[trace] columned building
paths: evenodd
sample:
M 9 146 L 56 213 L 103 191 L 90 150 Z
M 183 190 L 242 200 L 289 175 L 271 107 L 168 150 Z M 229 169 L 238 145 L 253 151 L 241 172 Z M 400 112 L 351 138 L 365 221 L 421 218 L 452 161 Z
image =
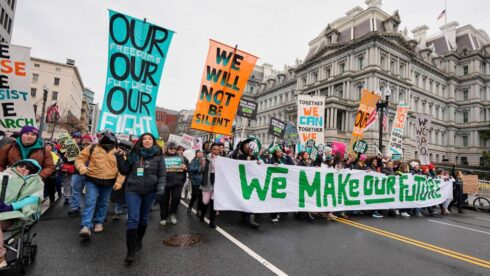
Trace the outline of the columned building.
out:
M 409 103 L 410 109 L 404 132 L 404 160 L 418 158 L 415 139 L 415 114 L 420 113 L 432 116 L 432 130 L 429 136 L 430 159 L 434 162 L 455 162 L 459 164 L 479 165 L 483 150 L 490 150 L 490 141 L 480 139 L 480 132 L 488 129 L 490 125 L 490 39 L 485 31 L 469 25 L 461 26 L 456 22 L 451 22 L 440 27 L 440 31 L 433 35 L 427 35 L 428 27 L 423 25 L 411 30 L 411 37 L 406 29 L 400 30 L 401 19 L 397 10 L 390 14 L 381 9 L 381 0 L 366 0 L 367 8 L 356 7 L 348 11 L 346 15 L 328 24 L 309 44 L 309 50 L 303 61 L 298 61 L 294 67 L 286 67 L 281 71 L 274 71 L 270 65 L 257 66 L 249 81 L 244 97 L 258 102 L 258 118 L 247 126 L 247 133 L 254 134 L 266 144 L 271 143 L 273 138 L 266 133 L 271 116 L 296 123 L 297 94 L 325 96 L 325 142 L 340 141 L 347 143 L 350 139 L 362 89 L 366 89 L 383 92 L 387 86 L 392 91 L 388 111 L 389 131 L 384 131 L 382 151 L 386 151 L 397 104 L 402 101 Z M 370 146 L 369 154 L 375 154 L 374 148 L 378 143 L 378 122 L 365 133 L 365 138 Z M 242 128 L 242 118 L 236 118 L 237 130 Z
M 15 13 L 17 4 L 17 0 L 1 0 L 0 3 L 0 42 L 5 43 L 10 43 L 12 35 Z

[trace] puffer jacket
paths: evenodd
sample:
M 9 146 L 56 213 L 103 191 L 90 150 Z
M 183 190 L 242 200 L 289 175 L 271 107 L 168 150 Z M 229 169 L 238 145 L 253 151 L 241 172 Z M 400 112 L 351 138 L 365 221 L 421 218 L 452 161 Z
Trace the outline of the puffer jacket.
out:
M 166 168 L 163 156 L 153 156 L 148 159 L 141 159 L 137 153 L 130 153 L 139 157 L 134 158 L 139 161 L 131 163 L 120 155 L 116 155 L 119 171 L 120 173 L 126 176 L 126 192 L 131 192 L 143 195 L 152 192 L 157 192 L 160 194 L 164 193 L 166 182 Z M 138 176 L 137 171 L 140 166 L 144 168 L 143 176 Z
M 201 166 L 200 161 L 196 156 L 190 163 L 188 171 L 190 176 L 190 180 L 192 185 L 197 186 L 201 185 L 201 184 L 203 180 L 203 174 L 204 168 Z
M 101 185 L 114 185 L 115 183 L 123 185 L 122 184 L 124 181 L 124 176 L 118 172 L 118 169 L 116 157 L 114 154 L 116 150 L 115 148 L 109 151 L 107 151 L 98 144 L 94 149 L 90 157 L 90 147 L 86 147 L 79 155 L 75 161 L 75 165 L 80 174 L 96 180 L 102 180 L 99 182 L 105 182 Z
M 45 179 L 55 172 L 55 165 L 50 151 L 49 151 L 44 147 L 44 143 L 39 138 L 35 143 L 35 144 L 24 150 L 28 150 L 27 156 L 23 157 L 20 148 L 22 145 L 19 137 L 16 141 L 9 144 L 6 144 L 0 148 L 0 172 L 4 171 L 8 167 L 23 159 L 33 159 L 38 162 L 42 169 L 39 175 L 41 178 Z

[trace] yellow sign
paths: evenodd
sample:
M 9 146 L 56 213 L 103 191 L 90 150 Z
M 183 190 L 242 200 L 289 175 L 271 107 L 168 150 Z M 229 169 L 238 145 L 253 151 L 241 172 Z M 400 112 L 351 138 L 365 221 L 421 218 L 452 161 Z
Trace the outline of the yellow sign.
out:
M 371 114 L 375 111 L 377 102 L 378 102 L 381 96 L 380 95 L 366 89 L 364 89 L 361 98 L 358 111 L 355 118 L 354 126 L 351 139 L 348 148 L 349 153 L 353 153 L 353 144 L 357 141 L 362 139 L 367 125 L 368 120 Z

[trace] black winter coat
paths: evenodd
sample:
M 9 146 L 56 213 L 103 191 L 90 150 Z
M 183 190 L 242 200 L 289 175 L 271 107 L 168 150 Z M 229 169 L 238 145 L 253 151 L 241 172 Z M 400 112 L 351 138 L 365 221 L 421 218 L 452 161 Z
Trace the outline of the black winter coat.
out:
M 182 186 L 183 186 L 186 181 L 187 174 L 187 170 L 186 170 L 182 172 L 168 172 L 166 178 L 167 181 L 166 184 L 167 187 Z M 182 163 L 186 165 L 187 169 L 189 166 L 189 162 L 186 157 L 181 156 L 181 157 L 183 161 Z M 172 155 L 167 154 L 167 155 L 162 158 L 169 157 L 179 156 L 178 154 Z
M 167 173 L 166 172 L 165 161 L 163 156 L 154 156 L 148 159 L 144 159 L 138 158 L 138 161 L 131 164 L 129 161 L 118 155 L 117 158 L 118 169 L 121 174 L 126 176 L 126 192 L 133 192 L 139 194 L 146 194 L 152 192 L 157 192 L 157 194 L 163 194 L 166 184 Z M 143 176 L 137 176 L 137 169 L 142 166 L 144 167 L 144 172 Z

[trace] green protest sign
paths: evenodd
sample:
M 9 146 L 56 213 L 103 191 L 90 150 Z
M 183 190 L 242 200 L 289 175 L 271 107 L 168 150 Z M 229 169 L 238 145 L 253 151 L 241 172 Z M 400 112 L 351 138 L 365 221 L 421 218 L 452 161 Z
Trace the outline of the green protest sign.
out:
M 357 140 L 353 145 L 353 151 L 356 153 L 363 154 L 367 151 L 368 147 L 368 145 L 366 141 L 362 140 Z

